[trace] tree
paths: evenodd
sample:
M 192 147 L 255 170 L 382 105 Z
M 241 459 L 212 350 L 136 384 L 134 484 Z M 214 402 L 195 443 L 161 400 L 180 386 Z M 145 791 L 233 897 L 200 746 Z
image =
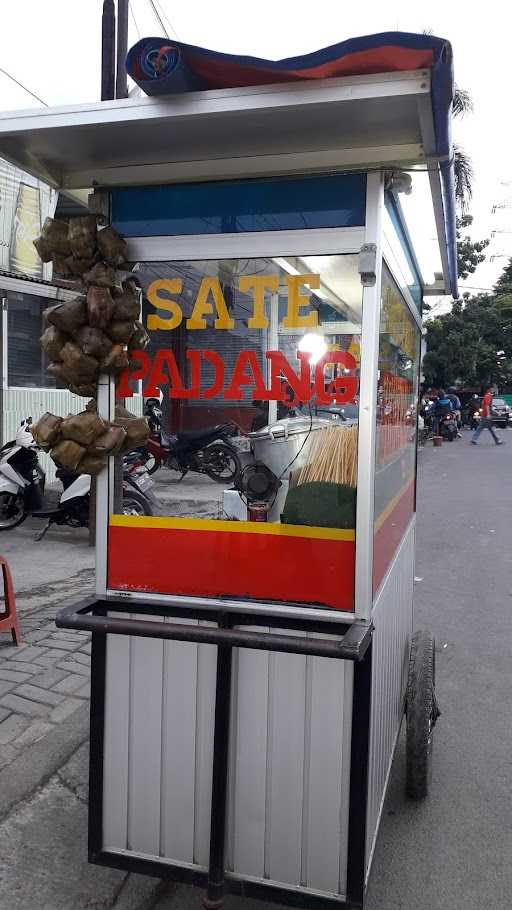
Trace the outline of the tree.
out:
M 485 253 L 483 252 L 489 244 L 489 239 L 473 242 L 467 233 L 461 233 L 473 223 L 473 217 L 467 214 L 457 219 L 457 265 L 459 278 L 463 280 L 467 278 L 470 274 L 474 273 L 477 267 L 485 258 Z
M 455 301 L 450 313 L 437 317 L 426 323 L 426 334 L 427 352 L 422 363 L 427 385 L 442 387 L 459 384 L 463 386 L 481 386 L 494 381 L 500 386 L 512 384 L 512 293 L 502 293 L 480 295 Z M 503 289 L 512 276 L 512 260 L 505 270 L 498 283 Z
M 472 195 L 473 171 L 473 167 L 469 157 L 460 146 L 454 145 L 454 163 L 455 193 L 456 201 L 463 215 L 467 212 Z M 454 118 L 464 116 L 468 113 L 472 113 L 473 109 L 473 103 L 470 94 L 465 90 L 455 85 L 455 89 L 452 107 L 452 114 Z
M 494 290 L 497 295 L 512 293 L 512 257 L 496 283 Z

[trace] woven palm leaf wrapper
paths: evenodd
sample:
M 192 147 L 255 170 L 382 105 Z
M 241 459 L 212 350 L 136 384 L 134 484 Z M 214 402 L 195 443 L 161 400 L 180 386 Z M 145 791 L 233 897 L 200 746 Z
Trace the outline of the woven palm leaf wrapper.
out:
M 51 360 L 47 370 L 60 384 L 78 396 L 95 398 L 99 374 L 117 375 L 129 367 L 131 351 L 145 349 L 149 341 L 149 336 L 140 322 L 140 293 L 134 277 L 127 278 L 127 243 L 113 227 L 99 227 L 99 216 L 89 214 L 67 221 L 45 220 L 40 237 L 33 243 L 44 262 L 53 262 L 55 271 L 63 277 L 79 280 L 80 286 L 75 299 L 50 307 L 43 313 L 46 326 L 40 345 Z M 40 433 L 41 444 L 51 448 L 57 462 L 81 473 L 98 473 L 105 464 L 108 456 L 121 450 L 125 452 L 146 443 L 149 433 L 148 423 L 131 415 L 130 428 L 104 424 L 99 445 L 90 440 L 85 445 L 82 431 L 69 437 L 64 434 L 69 417 L 62 422 L 64 430 L 50 441 Z
M 149 427 L 146 419 L 137 417 L 123 408 L 116 408 L 115 421 L 107 422 L 98 416 L 96 402 L 93 398 L 88 404 L 85 410 L 76 415 L 71 415 L 64 419 L 48 413 L 30 428 L 36 443 L 50 454 L 55 463 L 79 474 L 98 474 L 106 465 L 110 455 L 124 454 L 146 444 L 149 436 Z
M 297 472 L 288 491 L 281 517 L 281 523 L 288 524 L 347 529 L 355 528 L 357 470 L 357 425 L 349 427 L 337 424 L 316 433 L 310 452 L 308 463 Z

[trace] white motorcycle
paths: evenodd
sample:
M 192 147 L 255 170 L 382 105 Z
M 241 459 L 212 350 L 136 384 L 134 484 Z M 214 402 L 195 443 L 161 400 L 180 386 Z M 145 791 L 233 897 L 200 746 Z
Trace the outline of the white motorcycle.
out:
M 32 421 L 30 417 L 22 422 L 15 439 L 5 444 L 0 450 L 0 531 L 9 530 L 21 524 L 33 510 L 42 507 L 45 484 L 45 474 L 38 461 L 37 446 L 29 429 Z

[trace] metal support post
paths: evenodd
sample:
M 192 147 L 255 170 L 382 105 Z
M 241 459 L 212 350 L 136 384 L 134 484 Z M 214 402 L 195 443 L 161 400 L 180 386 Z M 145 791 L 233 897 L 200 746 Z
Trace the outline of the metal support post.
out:
M 114 0 L 104 0 L 103 4 L 102 21 L 101 73 L 101 100 L 112 100 L 115 96 L 115 13 Z
M 128 38 L 128 24 L 129 0 L 117 0 L 117 52 L 116 75 L 115 98 L 124 98 L 128 97 L 128 89 L 126 65 L 125 64 L 127 54 Z
M 218 647 L 217 662 L 215 716 L 213 754 L 210 847 L 209 869 L 207 893 L 203 901 L 205 910 L 220 910 L 224 902 L 224 864 L 227 800 L 228 759 L 229 745 L 231 685 L 232 667 L 232 647 L 223 645 Z

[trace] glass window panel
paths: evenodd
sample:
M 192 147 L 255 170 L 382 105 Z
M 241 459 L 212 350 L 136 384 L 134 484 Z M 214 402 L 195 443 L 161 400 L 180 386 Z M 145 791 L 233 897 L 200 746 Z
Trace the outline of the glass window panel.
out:
M 362 174 L 320 176 L 170 185 L 155 187 L 114 190 L 112 194 L 112 216 L 114 225 L 126 236 L 164 236 L 290 230 L 361 226 L 365 217 L 366 175 Z
M 54 388 L 56 384 L 54 379 L 45 371 L 49 360 L 40 347 L 40 338 L 44 330 L 42 313 L 52 302 L 39 296 L 9 291 L 7 295 L 8 303 L 8 315 L 7 319 L 8 331 L 8 385 L 12 387 L 39 388 Z
M 379 348 L 376 449 L 374 542 L 374 592 L 378 588 L 415 510 L 416 437 L 417 431 L 417 406 L 420 342 L 420 331 L 387 267 L 383 263 Z
M 157 548 L 173 533 L 174 561 L 164 568 L 152 553 L 135 571 L 145 573 L 148 564 L 156 567 L 154 577 L 138 581 L 161 593 L 246 596 L 258 599 L 291 600 L 353 610 L 358 420 L 358 398 L 362 294 L 356 255 L 338 255 L 174 262 L 140 263 L 137 273 L 144 292 L 143 320 L 151 338 L 146 354 L 137 360 L 144 396 L 160 399 L 157 416 L 161 422 L 150 441 L 149 452 L 162 466 L 152 475 L 159 516 L 169 523 L 152 530 Z M 194 570 L 185 572 L 191 539 L 202 530 L 194 545 L 199 548 Z M 122 516 L 120 527 L 144 527 L 144 519 Z M 116 587 L 115 558 L 111 552 L 112 584 Z M 127 394 L 127 385 L 122 381 L 118 394 Z M 117 533 L 114 515 L 112 545 Z M 125 558 L 121 574 L 129 572 Z

